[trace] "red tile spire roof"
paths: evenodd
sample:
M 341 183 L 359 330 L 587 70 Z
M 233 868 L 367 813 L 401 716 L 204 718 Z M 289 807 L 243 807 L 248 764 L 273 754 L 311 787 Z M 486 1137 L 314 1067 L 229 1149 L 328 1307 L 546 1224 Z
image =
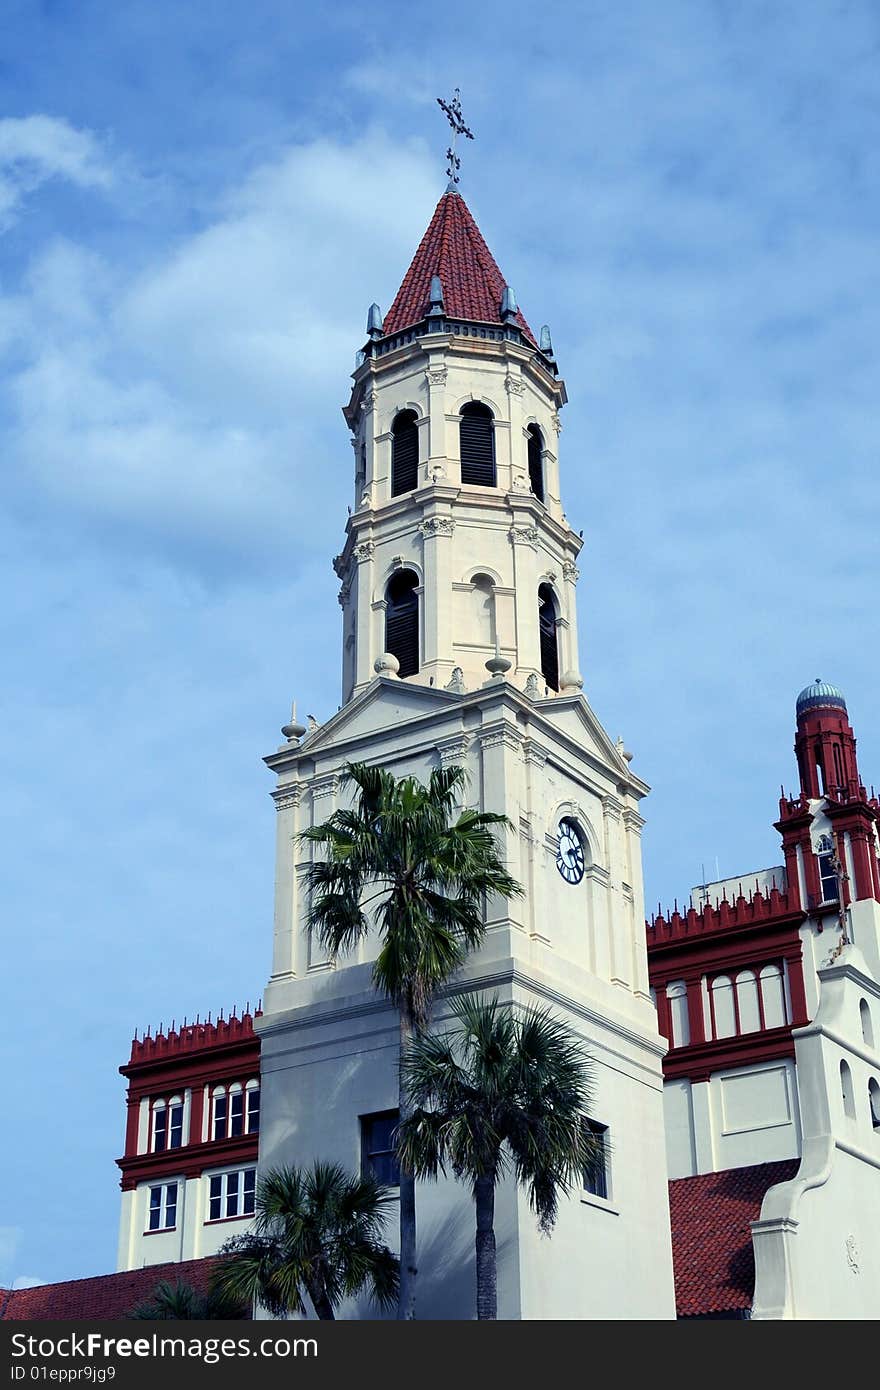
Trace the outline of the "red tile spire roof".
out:
M 461 194 L 449 190 L 442 196 L 384 322 L 384 335 L 399 332 L 422 321 L 427 315 L 431 278 L 439 275 L 443 291 L 445 317 L 501 325 L 501 301 L 506 282 Z M 523 315 L 517 310 L 516 323 L 531 344 L 536 347 L 535 338 Z

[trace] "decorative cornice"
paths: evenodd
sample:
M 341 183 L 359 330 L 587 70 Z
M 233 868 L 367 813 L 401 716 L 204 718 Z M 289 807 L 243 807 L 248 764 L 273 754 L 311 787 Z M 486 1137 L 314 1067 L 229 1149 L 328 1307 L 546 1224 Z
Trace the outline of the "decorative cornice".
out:
M 448 766 L 463 765 L 466 761 L 471 741 L 465 736 L 455 736 L 448 739 L 439 741 L 436 747 L 441 763 L 444 767 Z
M 540 768 L 544 767 L 547 761 L 547 753 L 531 739 L 526 739 L 523 745 L 523 751 L 524 761 L 526 765 L 531 765 Z
M 452 536 L 455 528 L 455 520 L 451 517 L 429 517 L 420 523 L 416 528 L 417 532 L 425 539 L 441 535 Z
M 280 812 L 288 809 L 297 807 L 301 804 L 302 796 L 302 784 L 280 787 L 271 792 L 272 799 L 275 803 L 276 811 Z
M 335 774 L 326 774 L 328 775 L 316 778 L 310 783 L 310 789 L 313 801 L 328 796 L 335 796 L 338 790 L 339 784 L 339 777 Z
M 602 797 L 603 810 L 606 817 L 615 820 L 620 820 L 624 812 L 624 804 L 614 794 L 608 794 Z
M 509 540 L 512 545 L 523 544 L 528 544 L 535 548 L 537 544 L 539 536 L 538 528 L 533 525 L 527 525 L 519 526 L 513 525 L 510 529 L 508 533 Z
M 646 823 L 644 818 L 636 811 L 631 808 L 626 808 L 623 813 L 623 820 L 624 824 L 628 830 L 637 835 L 641 835 L 642 829 Z
M 504 726 L 488 730 L 478 736 L 480 746 L 483 751 L 496 747 L 505 747 L 517 752 L 521 752 L 525 741 L 524 736 L 509 726 Z

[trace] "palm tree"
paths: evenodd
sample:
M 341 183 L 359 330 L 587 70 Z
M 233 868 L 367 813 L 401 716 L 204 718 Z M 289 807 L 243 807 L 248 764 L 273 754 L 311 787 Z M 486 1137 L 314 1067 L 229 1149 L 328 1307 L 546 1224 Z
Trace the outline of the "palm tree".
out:
M 257 1300 L 275 1317 L 307 1313 L 304 1295 L 308 1296 L 318 1319 L 333 1319 L 340 1300 L 366 1292 L 383 1308 L 393 1307 L 398 1291 L 398 1259 L 381 1240 L 393 1194 L 370 1176 L 362 1178 L 350 1175 L 339 1164 L 316 1162 L 308 1170 L 292 1166 L 270 1169 L 256 1187 L 254 1230 L 225 1242 L 212 1275 L 212 1288 L 218 1294 L 250 1302 Z
M 173 1285 L 169 1280 L 161 1280 L 155 1286 L 149 1299 L 136 1306 L 128 1315 L 130 1319 L 145 1320 L 221 1320 L 244 1319 L 249 1317 L 247 1303 L 238 1297 L 222 1295 L 218 1290 L 210 1289 L 203 1293 L 179 1278 Z
M 411 777 L 398 779 L 382 768 L 349 763 L 343 778 L 357 789 L 356 803 L 351 810 L 339 810 L 324 824 L 304 831 L 301 838 L 325 848 L 326 858 L 311 864 L 307 882 L 312 895 L 310 926 L 332 958 L 351 949 L 368 934 L 373 918 L 379 929 L 380 947 L 373 969 L 373 982 L 399 1009 L 401 1057 L 411 1039 L 427 1028 L 433 997 L 470 951 L 481 944 L 485 932 L 483 905 L 487 893 L 513 897 L 522 891 L 500 859 L 492 829 L 510 824 L 504 815 L 466 810 L 455 817 L 455 803 L 467 777 L 463 768 L 434 769 L 426 785 Z M 400 1295 L 398 1318 L 415 1317 L 416 1246 L 415 1178 L 405 1161 L 400 1172 Z M 400 1119 L 406 1119 L 408 1101 L 401 1083 L 399 1098 Z
M 478 1320 L 497 1318 L 497 1267 L 494 1222 L 495 1188 L 500 1178 L 511 1169 L 517 1182 L 526 1188 L 541 1231 L 549 1235 L 555 1222 L 560 1194 L 565 1194 L 600 1157 L 587 1122 L 591 1103 L 591 1065 L 578 1036 L 546 1010 L 532 1007 L 515 1014 L 513 1007 L 467 995 L 452 1006 L 459 1027 L 449 1036 L 424 1035 L 411 1041 L 402 1063 L 402 1075 L 413 1109 L 398 1131 L 399 1157 L 419 1178 L 434 1178 L 449 1165 L 457 1179 L 471 1182 L 476 1212 L 476 1284 Z

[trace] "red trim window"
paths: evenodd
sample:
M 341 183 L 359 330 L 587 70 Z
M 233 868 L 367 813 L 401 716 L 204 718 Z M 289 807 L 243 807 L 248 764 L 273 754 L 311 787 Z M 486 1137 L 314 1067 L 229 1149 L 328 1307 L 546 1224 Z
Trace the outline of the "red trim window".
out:
M 735 976 L 720 974 L 710 978 L 708 982 L 712 1036 L 715 1040 L 783 1027 L 788 1022 L 783 971 L 780 964 L 772 963 L 761 967 L 740 970 Z
M 259 1130 L 260 1102 L 260 1087 L 258 1079 L 251 1079 L 244 1085 L 239 1082 L 214 1088 L 212 1095 L 210 1139 L 214 1141 L 238 1137 L 244 1134 L 256 1134 Z
M 183 1141 L 184 1102 L 182 1096 L 173 1096 L 169 1099 L 160 1098 L 153 1101 L 151 1105 L 150 1128 L 150 1152 L 161 1152 L 182 1147 Z

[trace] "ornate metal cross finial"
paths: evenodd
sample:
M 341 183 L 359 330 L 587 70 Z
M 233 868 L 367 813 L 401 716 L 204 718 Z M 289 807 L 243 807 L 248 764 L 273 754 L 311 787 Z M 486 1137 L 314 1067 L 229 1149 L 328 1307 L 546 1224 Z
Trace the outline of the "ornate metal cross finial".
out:
M 458 173 L 461 162 L 456 153 L 456 140 L 458 135 L 462 135 L 469 139 L 473 140 L 474 136 L 472 132 L 463 121 L 460 98 L 460 90 L 456 87 L 452 102 L 448 103 L 441 98 L 437 98 L 438 103 L 446 116 L 452 130 L 452 141 L 447 151 L 447 176 L 449 180 L 448 190 L 454 190 L 459 181 Z

